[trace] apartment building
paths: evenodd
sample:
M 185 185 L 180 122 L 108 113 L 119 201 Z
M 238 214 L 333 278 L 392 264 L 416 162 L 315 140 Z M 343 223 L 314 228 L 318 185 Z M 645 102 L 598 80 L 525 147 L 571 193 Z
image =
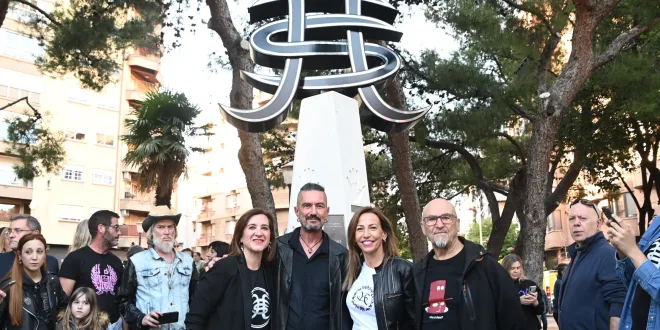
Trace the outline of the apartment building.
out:
M 118 248 L 124 248 L 139 243 L 139 225 L 147 214 L 153 202 L 153 195 L 138 193 L 136 181 L 136 169 L 123 166 L 122 160 L 128 148 L 118 138 L 125 132 L 124 120 L 130 113 L 133 106 L 143 100 L 146 92 L 156 87 L 159 81 L 160 58 L 133 51 L 127 51 L 120 71 L 116 73 L 114 81 L 99 92 L 81 89 L 79 83 L 74 77 L 54 78 L 41 74 L 34 64 L 35 55 L 42 54 L 43 50 L 36 41 L 25 34 L 25 27 L 19 21 L 31 10 L 20 5 L 9 11 L 0 31 L 0 107 L 26 96 L 31 104 L 42 114 L 51 113 L 47 120 L 49 129 L 64 133 L 66 154 L 62 170 L 57 173 L 49 173 L 26 184 L 16 179 L 11 166 L 18 160 L 6 151 L 7 142 L 1 142 L 0 153 L 0 226 L 7 226 L 9 215 L 28 212 L 40 220 L 44 234 L 50 246 L 50 253 L 62 259 L 72 241 L 77 224 L 97 210 L 104 209 L 113 210 L 121 214 L 122 234 Z M 0 113 L 0 140 L 6 140 L 6 125 L 4 119 L 16 116 L 32 115 L 32 111 L 22 102 Z M 36 0 L 39 7 L 48 11 L 54 4 L 48 0 Z M 173 202 L 176 206 L 176 195 Z

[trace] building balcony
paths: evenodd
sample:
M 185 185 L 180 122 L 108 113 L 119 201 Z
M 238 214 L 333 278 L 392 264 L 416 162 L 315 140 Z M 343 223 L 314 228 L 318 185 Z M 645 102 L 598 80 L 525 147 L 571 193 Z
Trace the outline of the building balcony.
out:
M 147 75 L 149 80 L 155 79 L 155 77 L 160 70 L 160 62 L 157 57 L 135 54 L 129 56 L 128 60 L 128 64 L 135 73 L 139 75 Z M 151 82 L 157 82 L 156 80 Z
M 142 102 L 146 97 L 146 92 L 138 90 L 131 89 L 126 91 L 126 98 L 130 105 L 131 104 L 138 104 Z
M 201 234 L 199 238 L 198 237 L 196 246 L 201 247 L 205 247 L 209 245 L 212 242 L 216 240 L 214 236 L 211 236 L 207 234 Z
M 203 222 L 207 222 L 217 218 L 216 214 L 215 216 L 215 211 L 211 210 L 207 210 L 209 211 L 202 211 L 199 215 L 196 221 L 201 223 Z
M 149 212 L 151 208 L 152 203 L 150 199 L 144 199 L 132 194 L 128 192 L 125 192 L 123 197 L 120 201 L 120 209 L 124 210 L 145 212 Z
M 137 225 L 121 225 L 120 228 L 120 235 L 117 247 L 122 248 L 130 248 L 133 244 L 137 246 L 140 241 L 139 233 Z M 146 248 L 146 235 L 142 234 L 141 242 L 142 246 Z
M 32 186 L 32 182 L 28 182 L 27 184 L 21 180 L 17 179 L 15 173 L 12 171 L 4 170 L 0 170 L 0 197 L 19 199 L 26 200 L 32 200 L 33 192 Z

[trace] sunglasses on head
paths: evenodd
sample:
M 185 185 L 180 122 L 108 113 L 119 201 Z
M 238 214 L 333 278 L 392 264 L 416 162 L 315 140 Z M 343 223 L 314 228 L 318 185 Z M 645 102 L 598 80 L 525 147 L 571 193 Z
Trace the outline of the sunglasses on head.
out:
M 574 200 L 574 201 L 570 203 L 570 207 L 571 207 L 579 203 L 580 204 L 591 207 L 595 210 L 596 214 L 600 217 L 600 214 L 596 205 L 596 204 L 591 201 L 584 199 L 577 199 L 579 200 Z

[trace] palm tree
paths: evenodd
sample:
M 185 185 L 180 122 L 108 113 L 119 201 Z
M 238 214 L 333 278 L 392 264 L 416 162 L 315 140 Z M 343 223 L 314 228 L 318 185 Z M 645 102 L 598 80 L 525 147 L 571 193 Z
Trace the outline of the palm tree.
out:
M 188 148 L 185 143 L 186 137 L 205 135 L 211 135 L 208 130 L 212 125 L 195 126 L 194 121 L 200 111 L 195 105 L 191 104 L 184 94 L 166 90 L 159 92 L 148 92 L 144 101 L 133 112 L 134 117 L 124 120 L 128 133 L 120 138 L 128 145 L 128 150 L 123 162 L 128 166 L 135 166 L 139 168 L 138 183 L 140 191 L 145 192 L 155 189 L 156 197 L 155 206 L 166 205 L 171 208 L 171 196 L 178 178 L 186 173 L 186 164 L 190 151 L 202 151 L 198 148 Z

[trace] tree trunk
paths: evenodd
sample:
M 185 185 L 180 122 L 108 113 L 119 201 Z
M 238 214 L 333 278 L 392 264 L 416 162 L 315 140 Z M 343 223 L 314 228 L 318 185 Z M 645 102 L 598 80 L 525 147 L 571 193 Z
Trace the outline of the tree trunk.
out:
M 525 272 L 531 280 L 537 283 L 542 283 L 543 266 L 546 228 L 546 203 L 548 172 L 550 164 L 550 155 L 556 136 L 561 117 L 540 115 L 534 124 L 530 148 L 527 172 L 527 177 L 524 208 L 525 224 L 521 226 L 522 246 L 519 252 L 525 256 L 524 261 Z
M 170 209 L 171 207 L 171 203 L 172 191 L 165 192 L 162 196 L 161 193 L 161 186 L 157 184 L 155 191 L 155 206 L 167 205 Z
M 421 260 L 429 251 L 427 241 L 420 224 L 421 218 L 421 211 L 419 199 L 415 185 L 411 160 L 409 142 L 409 130 L 404 131 L 396 133 L 389 133 L 390 146 L 392 157 L 392 161 L 398 186 L 405 217 L 406 225 L 409 235 L 409 240 L 413 261 Z M 388 85 L 387 90 L 388 99 L 391 105 L 400 109 L 406 109 L 405 97 L 399 81 L 397 79 Z
M 500 254 L 509 229 L 517 209 L 519 209 L 521 202 L 521 198 L 526 178 L 525 175 L 525 169 L 523 168 L 515 174 L 511 182 L 508 195 L 501 215 L 497 217 L 490 215 L 493 220 L 493 225 L 491 233 L 488 239 L 487 248 L 488 251 L 494 258 L 499 259 Z
M 219 35 L 227 52 L 232 69 L 232 88 L 230 94 L 230 107 L 244 109 L 252 109 L 253 88 L 239 76 L 241 71 L 254 72 L 254 65 L 249 56 L 249 51 L 241 46 L 242 37 L 234 25 L 228 8 L 226 0 L 206 0 L 212 16 L 207 25 Z M 252 202 L 253 207 L 261 208 L 271 213 L 275 216 L 276 212 L 274 202 L 268 181 L 267 181 L 260 139 L 256 133 L 250 133 L 239 130 L 238 134 L 241 142 L 241 147 L 238 154 L 240 164 L 246 178 L 246 183 Z M 272 226 L 275 233 L 279 234 L 277 220 Z
M 9 0 L 0 0 L 0 27 L 2 27 L 4 21 L 7 13 L 9 4 Z

